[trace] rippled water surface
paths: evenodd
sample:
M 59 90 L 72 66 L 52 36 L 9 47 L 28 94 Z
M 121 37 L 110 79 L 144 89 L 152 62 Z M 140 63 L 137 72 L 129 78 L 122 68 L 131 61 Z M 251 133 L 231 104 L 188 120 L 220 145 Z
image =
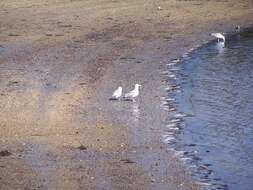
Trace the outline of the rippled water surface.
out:
M 176 83 L 181 87 L 181 92 L 174 93 L 175 103 L 177 110 L 189 115 L 182 120 L 180 132 L 176 136 L 177 140 L 176 149 L 186 151 L 183 155 L 191 157 L 196 166 L 195 173 L 199 173 L 198 176 L 204 182 L 212 182 L 212 189 L 253 190 L 253 33 L 246 33 L 239 36 L 235 36 L 226 42 L 225 47 L 220 43 L 212 42 L 197 50 L 187 59 L 178 65 L 179 69 L 177 76 Z

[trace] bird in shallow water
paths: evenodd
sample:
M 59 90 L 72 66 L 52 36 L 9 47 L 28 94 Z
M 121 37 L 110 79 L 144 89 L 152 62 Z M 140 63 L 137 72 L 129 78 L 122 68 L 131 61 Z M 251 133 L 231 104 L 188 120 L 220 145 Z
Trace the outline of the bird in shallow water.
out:
M 122 95 L 122 88 L 120 85 L 113 93 L 111 98 L 109 99 L 112 100 L 119 100 Z
M 142 86 L 139 84 L 135 84 L 135 86 L 133 90 L 128 93 L 125 94 L 124 97 L 126 100 L 131 100 L 135 102 L 135 101 L 134 97 L 135 99 L 139 94 L 139 88 Z
M 223 34 L 219 33 L 211 33 L 211 36 L 213 36 L 217 38 L 218 40 L 218 42 L 225 42 L 225 36 Z
M 235 32 L 239 33 L 241 29 L 242 28 L 238 25 L 236 26 L 235 27 Z

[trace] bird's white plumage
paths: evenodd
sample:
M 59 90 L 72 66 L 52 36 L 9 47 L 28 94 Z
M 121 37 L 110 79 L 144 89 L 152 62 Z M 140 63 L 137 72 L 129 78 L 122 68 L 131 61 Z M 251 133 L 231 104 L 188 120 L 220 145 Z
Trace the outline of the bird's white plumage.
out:
M 112 96 L 112 98 L 118 99 L 119 98 L 122 96 L 122 88 L 120 85 L 114 92 Z
M 219 42 L 221 39 L 224 43 L 225 41 L 225 36 L 223 34 L 219 33 L 211 33 L 211 36 L 213 36 L 217 38 Z
M 142 85 L 136 84 L 135 83 L 135 88 L 131 91 L 130 92 L 125 94 L 124 97 L 127 98 L 131 98 L 132 99 L 138 96 L 139 94 L 139 87 Z

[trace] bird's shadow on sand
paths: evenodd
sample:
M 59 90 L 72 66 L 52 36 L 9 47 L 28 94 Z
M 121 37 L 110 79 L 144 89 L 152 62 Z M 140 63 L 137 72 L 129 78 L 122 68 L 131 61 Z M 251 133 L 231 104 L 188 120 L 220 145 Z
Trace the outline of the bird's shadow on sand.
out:
M 135 102 L 134 101 L 133 99 L 125 98 L 117 99 L 119 98 L 109 98 L 109 101 L 120 101 L 118 102 L 123 101 Z
M 119 101 L 119 99 L 117 98 L 109 98 L 109 101 Z

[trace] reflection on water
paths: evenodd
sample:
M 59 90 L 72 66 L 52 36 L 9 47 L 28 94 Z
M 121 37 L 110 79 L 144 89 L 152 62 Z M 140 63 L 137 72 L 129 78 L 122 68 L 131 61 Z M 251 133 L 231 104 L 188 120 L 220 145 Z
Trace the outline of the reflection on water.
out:
M 134 122 L 138 122 L 140 117 L 140 111 L 138 103 L 134 102 L 133 101 L 132 108 L 132 113 Z M 138 123 L 137 124 L 138 126 Z
M 225 49 L 225 43 L 223 42 L 218 42 L 220 43 L 216 43 L 216 47 L 219 53 L 222 54 L 224 53 Z
M 231 39 L 224 44 L 220 43 L 212 43 L 205 46 L 193 53 L 191 58 L 184 61 L 181 65 L 181 70 L 178 74 L 180 77 L 176 82 L 180 84 L 182 91 L 181 93 L 171 93 L 170 96 L 175 96 L 176 101 L 175 105 L 179 111 L 192 115 L 190 117 L 184 117 L 184 121 L 181 123 L 182 129 L 177 135 L 178 143 L 175 144 L 177 150 L 185 150 L 184 155 L 192 158 L 192 162 L 196 165 L 195 171 L 202 182 L 212 183 L 211 189 L 251 190 L 253 186 L 253 119 L 252 115 L 253 111 L 253 35 L 248 33 L 238 37 Z

